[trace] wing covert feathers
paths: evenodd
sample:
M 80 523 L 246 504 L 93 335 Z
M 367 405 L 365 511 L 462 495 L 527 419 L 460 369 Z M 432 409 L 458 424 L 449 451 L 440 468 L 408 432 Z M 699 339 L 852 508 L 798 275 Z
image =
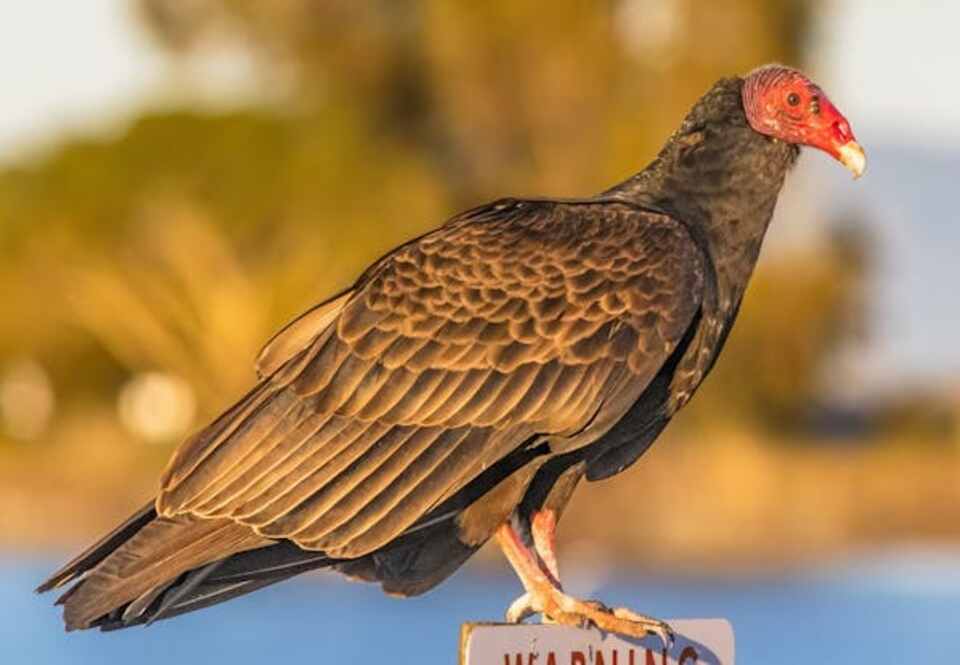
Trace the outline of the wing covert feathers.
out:
M 348 291 L 337 295 L 310 309 L 286 325 L 265 344 L 258 355 L 255 365 L 258 376 L 262 378 L 270 375 L 322 333 L 336 318 L 351 293 Z
M 265 379 L 222 417 L 181 446 L 164 475 L 157 509 L 167 519 L 203 518 L 218 526 L 238 522 L 266 538 L 283 538 L 341 559 L 361 556 L 389 543 L 442 501 L 536 434 L 577 446 L 598 438 L 642 391 L 682 337 L 697 310 L 704 276 L 702 257 L 680 222 L 619 203 L 567 203 L 508 200 L 466 213 L 437 230 L 394 251 L 371 268 L 354 289 L 313 310 L 268 343 L 257 364 Z

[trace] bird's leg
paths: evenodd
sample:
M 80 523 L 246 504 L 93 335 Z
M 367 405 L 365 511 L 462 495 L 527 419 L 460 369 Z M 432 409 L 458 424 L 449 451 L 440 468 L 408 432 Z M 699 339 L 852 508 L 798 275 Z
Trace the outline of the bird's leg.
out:
M 557 519 L 556 511 L 545 509 L 534 513 L 531 520 L 531 531 L 534 542 L 535 551 L 555 582 L 560 589 L 559 573 L 555 547 L 555 539 Z
M 503 551 L 524 585 L 526 592 L 512 602 L 506 613 L 506 620 L 511 623 L 518 623 L 541 611 L 535 608 L 531 585 L 528 580 L 537 581 L 544 580 L 555 589 L 562 590 L 559 578 L 557 561 L 554 546 L 556 519 L 554 511 L 539 511 L 532 516 L 530 530 L 535 545 L 532 549 L 528 547 L 512 525 L 508 521 L 497 533 L 497 537 Z M 543 613 L 544 623 L 553 623 L 552 618 Z
M 539 559 L 541 569 L 552 578 L 552 582 L 556 588 L 562 591 L 555 548 L 555 537 L 557 518 L 555 510 L 541 509 L 533 514 L 530 521 L 530 531 L 533 539 L 534 553 Z M 529 594 L 525 595 L 515 601 L 515 605 L 519 603 L 520 607 L 514 610 L 520 609 L 522 614 L 527 616 L 537 613 L 533 609 Z M 542 623 L 555 623 L 548 615 L 542 615 Z
M 673 642 L 673 631 L 665 622 L 622 608 L 611 609 L 599 602 L 579 600 L 564 593 L 558 579 L 554 543 L 555 515 L 543 510 L 543 515 L 535 513 L 531 520 L 531 531 L 535 545 L 530 548 L 509 520 L 496 531 L 498 543 L 523 584 L 526 593 L 511 604 L 507 612 L 507 621 L 517 623 L 534 614 L 538 613 L 553 623 L 583 627 L 593 625 L 605 631 L 640 638 L 651 634 L 659 636 L 668 647 Z

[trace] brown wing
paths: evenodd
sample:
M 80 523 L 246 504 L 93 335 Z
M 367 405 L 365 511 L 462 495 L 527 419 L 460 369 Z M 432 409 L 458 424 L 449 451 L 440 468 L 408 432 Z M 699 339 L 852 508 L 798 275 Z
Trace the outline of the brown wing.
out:
M 614 202 L 587 203 L 508 200 L 464 214 L 439 229 L 396 250 L 370 269 L 325 325 L 312 327 L 299 351 L 285 346 L 269 377 L 217 421 L 181 446 L 164 475 L 158 506 L 159 514 L 231 519 L 250 526 L 266 538 L 288 538 L 304 548 L 322 550 L 335 557 L 357 557 L 383 546 L 476 476 L 536 434 L 545 436 L 557 451 L 594 440 L 615 421 L 652 378 L 685 332 L 699 305 L 703 276 L 702 257 L 680 222 Z

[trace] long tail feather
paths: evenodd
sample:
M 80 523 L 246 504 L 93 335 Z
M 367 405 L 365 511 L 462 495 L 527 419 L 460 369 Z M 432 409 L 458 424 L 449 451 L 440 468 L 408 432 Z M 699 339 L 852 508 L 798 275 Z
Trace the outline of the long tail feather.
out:
M 42 593 L 61 586 L 92 569 L 102 561 L 120 546 L 131 538 L 156 517 L 154 501 L 152 500 L 129 518 L 82 553 L 67 563 L 36 588 L 36 593 Z
M 274 545 L 239 553 L 188 572 L 173 582 L 163 587 L 152 597 L 144 596 L 101 617 L 90 625 L 104 630 L 115 630 L 167 619 L 223 602 L 312 570 L 332 565 L 335 561 L 319 553 L 301 550 L 285 541 Z

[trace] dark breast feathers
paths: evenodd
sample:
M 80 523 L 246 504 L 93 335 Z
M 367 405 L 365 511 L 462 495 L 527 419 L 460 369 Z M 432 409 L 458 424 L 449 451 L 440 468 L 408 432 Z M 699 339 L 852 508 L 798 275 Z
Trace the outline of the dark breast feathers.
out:
M 289 539 L 301 547 L 345 558 L 359 557 L 385 545 L 512 452 L 533 439 L 548 442 L 550 456 L 589 446 L 625 415 L 684 338 L 696 317 L 704 287 L 704 257 L 681 222 L 616 201 L 572 202 L 505 200 L 461 215 L 439 229 L 405 245 L 375 264 L 353 289 L 315 310 L 275 339 L 260 361 L 267 377 L 237 405 L 181 447 L 165 473 L 158 503 L 160 514 L 230 519 L 269 539 Z

